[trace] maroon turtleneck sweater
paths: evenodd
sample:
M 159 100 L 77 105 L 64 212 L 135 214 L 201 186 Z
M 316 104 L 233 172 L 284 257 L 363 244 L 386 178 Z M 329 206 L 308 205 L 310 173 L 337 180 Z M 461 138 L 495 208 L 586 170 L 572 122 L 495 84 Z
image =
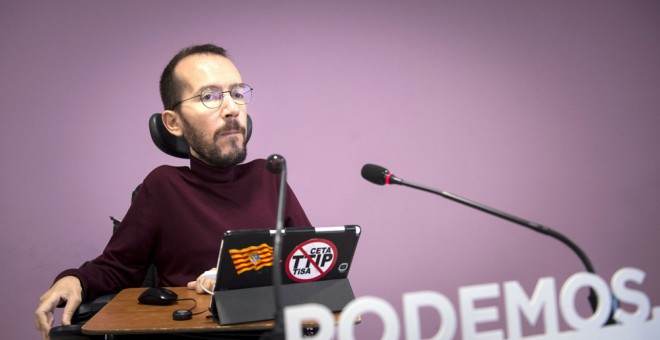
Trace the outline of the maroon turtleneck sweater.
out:
M 123 288 L 140 286 L 149 263 L 154 263 L 157 267 L 159 286 L 184 286 L 205 271 L 215 266 L 222 236 L 226 230 L 244 229 L 275 228 L 279 178 L 265 169 L 265 160 L 261 159 L 228 168 L 216 168 L 191 157 L 191 167 L 161 166 L 152 171 L 145 179 L 128 212 L 101 255 L 81 269 L 69 269 L 58 275 L 57 279 L 69 275 L 78 277 L 81 281 L 86 300 L 105 294 L 117 292 Z M 292 190 L 288 187 L 284 227 L 299 227 L 311 225 Z

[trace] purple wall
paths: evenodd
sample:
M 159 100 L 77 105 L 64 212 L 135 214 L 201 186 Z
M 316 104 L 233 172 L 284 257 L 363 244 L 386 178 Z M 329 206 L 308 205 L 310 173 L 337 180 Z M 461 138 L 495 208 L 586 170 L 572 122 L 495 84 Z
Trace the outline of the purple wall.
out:
M 660 114 L 660 3 L 653 1 L 511 1 L 433 2 L 427 1 L 297 2 L 141 1 L 134 2 L 12 1 L 0 5 L 1 141 L 6 153 L 0 167 L 2 231 L 0 246 L 2 301 L 0 327 L 14 339 L 38 338 L 32 317 L 39 297 L 57 273 L 98 255 L 111 233 L 109 215 L 122 217 L 129 205 L 131 191 L 151 169 L 161 164 L 186 164 L 161 153 L 151 143 L 147 129 L 148 115 L 161 109 L 156 82 L 165 63 L 182 46 L 210 41 L 229 48 L 246 81 L 256 89 L 250 111 L 255 123 L 249 158 L 263 158 L 276 151 L 288 158 L 290 182 L 316 226 L 358 223 L 364 230 L 351 278 L 356 294 L 382 296 L 400 312 L 402 293 L 434 289 L 456 302 L 458 286 L 516 280 L 531 290 L 539 277 L 554 276 L 560 283 L 583 267 L 568 248 L 551 239 L 443 199 L 402 187 L 378 187 L 364 181 L 358 174 L 363 163 L 384 164 L 400 177 L 452 192 L 553 227 L 582 246 L 606 281 L 620 267 L 634 266 L 648 274 L 640 289 L 648 294 L 654 306 L 660 304 L 660 271 L 657 266 L 660 238 Z M 359 338 L 377 338 L 383 325 L 368 315 L 358 329 Z M 437 327 L 437 317 L 427 316 L 426 337 Z

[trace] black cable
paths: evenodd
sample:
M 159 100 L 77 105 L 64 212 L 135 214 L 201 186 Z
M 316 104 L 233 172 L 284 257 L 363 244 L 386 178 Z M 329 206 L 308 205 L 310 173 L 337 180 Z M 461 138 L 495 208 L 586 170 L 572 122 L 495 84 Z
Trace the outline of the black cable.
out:
M 191 313 L 197 306 L 197 302 L 195 299 L 191 298 L 181 298 L 176 300 L 177 302 L 180 301 L 187 301 L 185 300 L 193 301 L 194 303 L 193 307 L 190 308 L 186 310 L 189 310 Z M 204 310 L 202 311 L 191 314 L 193 315 L 197 315 L 202 314 L 208 312 L 208 310 Z

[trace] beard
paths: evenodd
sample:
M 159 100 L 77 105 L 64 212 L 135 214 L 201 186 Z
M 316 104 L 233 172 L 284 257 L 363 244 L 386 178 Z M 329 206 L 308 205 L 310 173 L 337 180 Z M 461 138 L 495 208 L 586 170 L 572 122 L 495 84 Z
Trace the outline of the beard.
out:
M 245 160 L 247 153 L 246 142 L 245 144 L 246 129 L 240 126 L 239 121 L 233 118 L 227 120 L 225 125 L 214 132 L 211 143 L 206 141 L 200 130 L 193 128 L 183 116 L 181 116 L 182 120 L 184 138 L 202 161 L 208 164 L 219 167 L 227 167 L 239 164 Z M 232 130 L 239 130 L 244 136 L 242 145 L 239 144 L 239 139 L 233 136 L 228 138 L 229 145 L 223 149 L 216 143 L 223 133 Z

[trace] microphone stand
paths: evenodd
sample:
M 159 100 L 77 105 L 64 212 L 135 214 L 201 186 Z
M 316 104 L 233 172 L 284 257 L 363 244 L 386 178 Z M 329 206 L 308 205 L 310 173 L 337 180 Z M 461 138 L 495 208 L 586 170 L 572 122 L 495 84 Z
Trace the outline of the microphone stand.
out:
M 387 173 L 386 177 L 387 184 L 397 184 L 410 187 L 444 197 L 451 200 L 514 223 L 551 237 L 558 240 L 570 248 L 579 258 L 589 273 L 595 274 L 594 267 L 584 251 L 568 238 L 562 234 L 546 226 L 533 222 L 524 219 L 487 206 L 444 191 L 438 190 L 418 184 L 406 181 L 391 174 Z M 614 312 L 619 306 L 618 300 L 613 296 L 611 296 L 612 302 L 612 306 L 610 315 L 606 324 L 615 324 L 614 316 Z M 588 300 L 593 311 L 595 311 L 598 305 L 598 298 L 591 288 Z
M 283 309 L 281 299 L 281 287 L 282 283 L 281 266 L 282 239 L 283 237 L 282 232 L 283 226 L 284 200 L 286 184 L 286 167 L 283 167 L 281 171 L 281 175 L 278 201 L 283 203 L 278 205 L 276 231 L 274 242 L 274 261 L 275 265 L 273 268 L 273 283 L 275 302 L 275 326 L 272 334 L 276 337 L 281 336 L 282 340 L 284 337 L 283 314 Z
M 281 259 L 283 231 L 283 224 L 285 205 L 286 179 L 287 173 L 284 158 L 278 155 L 272 155 L 268 161 L 280 159 L 280 167 L 267 167 L 271 172 L 275 172 L 279 171 L 281 176 L 280 180 L 278 196 L 278 204 L 276 224 L 276 231 L 273 244 L 274 252 L 273 280 L 274 302 L 275 306 L 274 327 L 272 331 L 262 335 L 260 339 L 271 339 L 276 340 L 285 339 L 283 312 L 281 297 L 282 276 L 281 271 Z

